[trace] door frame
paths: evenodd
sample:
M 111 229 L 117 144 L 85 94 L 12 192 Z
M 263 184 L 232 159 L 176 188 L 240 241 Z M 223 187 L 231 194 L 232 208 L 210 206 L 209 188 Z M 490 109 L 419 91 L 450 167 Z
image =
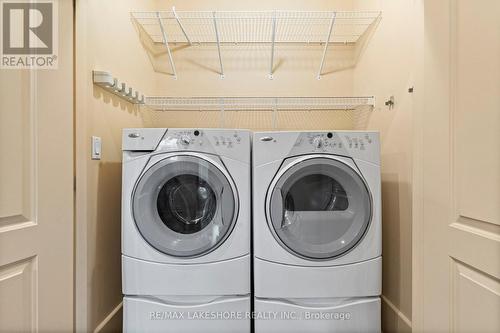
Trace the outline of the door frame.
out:
M 426 83 L 425 78 L 425 2 L 433 0 L 420 0 L 416 7 L 417 11 L 414 22 L 414 33 L 415 49 L 420 53 L 415 58 L 415 62 L 413 66 L 415 70 L 415 87 L 413 95 L 413 143 L 412 184 L 413 188 L 412 195 L 412 308 L 411 327 L 412 331 L 417 332 L 423 331 L 423 309 L 424 305 L 423 292 L 423 278 L 424 256 L 423 252 L 424 228 L 423 209 L 424 211 L 423 194 L 423 159 L 424 145 L 423 141 L 424 135 L 423 129 L 427 120 L 423 111 L 426 105 L 425 92 Z

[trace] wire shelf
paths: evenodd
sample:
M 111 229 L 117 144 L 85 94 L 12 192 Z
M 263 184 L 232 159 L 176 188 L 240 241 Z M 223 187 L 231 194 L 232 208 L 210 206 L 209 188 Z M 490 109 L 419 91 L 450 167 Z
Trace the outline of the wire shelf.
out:
M 220 43 L 273 43 L 273 27 L 275 27 L 274 38 L 275 43 L 325 43 L 328 39 L 329 43 L 356 43 L 370 25 L 376 21 L 381 15 L 381 11 L 339 11 L 335 12 L 307 11 L 210 11 L 170 11 L 148 12 L 131 12 L 132 16 L 144 29 L 155 43 L 164 43 L 160 19 L 170 43 L 218 43 L 214 26 L 214 19 L 216 20 Z M 331 35 L 329 32 L 332 19 L 334 21 Z
M 363 107 L 373 108 L 375 104 L 375 97 L 371 96 L 365 97 L 145 97 L 145 105 L 151 109 L 157 111 L 264 111 L 292 111 L 337 110 L 354 110 Z
M 325 57 L 330 43 L 354 44 L 358 42 L 371 25 L 375 23 L 381 16 L 381 11 L 333 11 L 329 12 L 313 11 L 185 11 L 177 12 L 174 6 L 171 11 L 141 12 L 131 12 L 132 17 L 151 39 L 155 43 L 161 43 L 166 46 L 173 77 L 177 79 L 177 74 L 170 45 L 179 43 L 188 45 L 199 44 L 216 44 L 217 48 L 220 68 L 220 76 L 224 79 L 224 67 L 221 46 L 229 43 L 233 45 L 244 44 L 269 44 L 270 50 L 269 79 L 273 79 L 275 44 L 316 44 L 323 45 L 323 53 L 318 71 L 317 78 L 321 78 Z

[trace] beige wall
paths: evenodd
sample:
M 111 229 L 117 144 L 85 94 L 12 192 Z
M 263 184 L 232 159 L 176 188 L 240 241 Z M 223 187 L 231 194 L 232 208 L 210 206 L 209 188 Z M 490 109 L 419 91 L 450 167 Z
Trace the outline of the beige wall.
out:
M 367 129 L 379 130 L 381 134 L 383 217 L 383 331 L 406 331 L 410 330 L 412 309 L 412 175 L 414 95 L 408 92 L 408 88 L 414 86 L 416 73 L 414 72 L 417 52 L 415 48 L 417 39 L 416 23 L 418 22 L 421 4 L 420 0 L 407 0 L 401 1 L 379 0 L 367 1 L 356 1 L 355 8 L 360 10 L 379 9 L 383 11 L 383 17 L 364 49 L 353 75 L 353 94 L 374 94 L 377 98 L 378 105 L 368 121 Z M 393 94 L 396 104 L 391 109 L 383 104 Z M 415 86 L 415 92 L 423 88 Z
M 407 329 L 411 318 L 411 217 L 412 97 L 406 90 L 412 83 L 412 37 L 413 4 L 420 0 L 391 1 L 321 0 L 310 1 L 262 0 L 250 2 L 222 0 L 212 1 L 122 1 L 113 3 L 92 0 L 77 2 L 77 237 L 77 322 L 79 329 L 94 330 L 121 302 L 120 277 L 120 132 L 123 127 L 141 126 L 156 127 L 232 127 L 256 129 L 270 129 L 272 125 L 272 112 L 227 112 L 223 122 L 218 112 L 164 112 L 140 111 L 92 86 L 90 73 L 93 68 L 107 70 L 148 95 L 183 96 L 330 96 L 375 95 L 378 102 L 375 112 L 283 112 L 278 115 L 277 129 L 378 129 L 382 134 L 384 247 L 384 329 L 390 331 L 396 328 Z M 367 34 L 363 48 L 333 47 L 327 56 L 322 79 L 317 81 L 316 74 L 320 63 L 322 48 L 313 46 L 303 47 L 280 46 L 276 48 L 274 81 L 268 79 L 269 47 L 225 46 L 222 50 L 226 79 L 219 79 L 217 50 L 210 47 L 174 48 L 173 55 L 179 79 L 173 80 L 164 48 L 150 48 L 146 39 L 138 33 L 129 18 L 129 10 L 170 9 L 174 4 L 178 10 L 264 10 L 277 9 L 332 10 L 371 9 L 384 11 L 382 20 Z M 91 134 L 103 137 L 103 161 L 91 161 L 89 147 Z M 396 106 L 390 110 L 383 106 L 383 101 L 391 95 L 396 96 Z M 119 324 L 119 316 L 114 316 L 110 323 Z M 361 55 L 356 65 L 356 53 Z
M 76 15 L 76 58 L 77 62 L 76 75 L 76 174 L 77 178 L 76 221 L 77 234 L 76 241 L 76 312 L 77 330 L 84 332 L 98 330 L 107 331 L 120 328 L 121 280 L 121 229 L 120 225 L 121 193 L 121 129 L 125 127 L 141 127 L 143 123 L 140 111 L 131 105 L 93 85 L 91 73 L 93 69 L 108 70 L 129 84 L 145 91 L 154 91 L 156 87 L 155 74 L 143 50 L 130 19 L 129 10 L 133 8 L 152 9 L 153 2 L 144 0 L 108 1 L 87 0 L 77 2 Z M 102 161 L 94 161 L 90 159 L 90 142 L 93 135 L 102 137 L 103 143 Z

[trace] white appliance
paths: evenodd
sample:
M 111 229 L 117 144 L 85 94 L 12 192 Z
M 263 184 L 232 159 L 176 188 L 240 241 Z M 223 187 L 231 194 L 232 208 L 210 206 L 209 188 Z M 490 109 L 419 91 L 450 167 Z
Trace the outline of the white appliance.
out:
M 380 332 L 381 254 L 381 205 L 379 135 L 373 132 L 336 131 L 332 132 L 267 132 L 255 133 L 253 139 L 253 201 L 255 309 L 256 313 L 255 332 Z
M 122 276 L 124 300 L 124 332 L 250 332 L 250 326 L 250 228 L 250 132 L 238 130 L 142 128 L 123 130 L 122 235 Z

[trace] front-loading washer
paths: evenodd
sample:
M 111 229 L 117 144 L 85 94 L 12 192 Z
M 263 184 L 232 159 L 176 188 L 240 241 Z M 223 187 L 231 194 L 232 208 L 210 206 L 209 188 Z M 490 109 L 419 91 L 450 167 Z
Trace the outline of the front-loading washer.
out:
M 380 332 L 381 250 L 381 205 L 379 135 L 374 132 L 332 131 L 328 132 L 267 132 L 253 133 L 253 208 L 255 305 L 256 317 L 255 328 L 257 332 Z
M 243 130 L 141 128 L 123 130 L 122 233 L 122 286 L 124 297 L 124 331 L 131 332 L 250 332 L 250 326 L 250 193 L 250 133 Z

